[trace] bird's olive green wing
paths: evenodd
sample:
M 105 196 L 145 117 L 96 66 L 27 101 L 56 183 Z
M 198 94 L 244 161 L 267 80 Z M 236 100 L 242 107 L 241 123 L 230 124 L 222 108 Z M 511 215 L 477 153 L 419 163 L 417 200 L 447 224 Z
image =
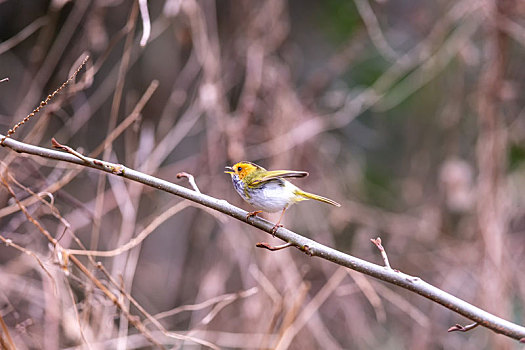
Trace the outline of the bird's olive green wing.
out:
M 300 178 L 308 176 L 308 172 L 301 171 L 279 170 L 272 171 L 266 171 L 262 174 L 258 174 L 258 176 L 256 176 L 250 181 L 250 185 L 255 185 L 275 179 L 284 178 Z

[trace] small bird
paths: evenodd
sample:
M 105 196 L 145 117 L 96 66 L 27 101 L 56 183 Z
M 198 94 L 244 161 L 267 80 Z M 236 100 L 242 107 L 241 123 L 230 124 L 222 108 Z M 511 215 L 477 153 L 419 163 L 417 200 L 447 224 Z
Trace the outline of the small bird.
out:
M 279 226 L 285 211 L 290 205 L 304 200 L 313 199 L 339 207 L 342 205 L 330 199 L 317 195 L 303 191 L 284 178 L 300 178 L 308 176 L 308 172 L 301 171 L 279 170 L 269 171 L 258 165 L 247 161 L 242 161 L 230 167 L 226 167 L 225 173 L 231 174 L 232 181 L 235 189 L 242 198 L 258 210 L 249 213 L 247 217 L 255 216 L 263 211 L 271 213 L 282 211 L 279 219 L 272 230 L 274 235 Z

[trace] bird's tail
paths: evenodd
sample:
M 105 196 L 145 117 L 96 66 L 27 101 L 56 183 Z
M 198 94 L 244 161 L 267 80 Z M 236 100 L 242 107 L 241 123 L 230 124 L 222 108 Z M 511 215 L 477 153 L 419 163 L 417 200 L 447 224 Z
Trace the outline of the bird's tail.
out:
M 298 195 L 304 198 L 305 199 L 311 199 L 319 201 L 336 206 L 337 207 L 341 207 L 341 204 L 338 203 L 328 198 L 324 197 L 314 194 L 299 190 L 295 193 Z

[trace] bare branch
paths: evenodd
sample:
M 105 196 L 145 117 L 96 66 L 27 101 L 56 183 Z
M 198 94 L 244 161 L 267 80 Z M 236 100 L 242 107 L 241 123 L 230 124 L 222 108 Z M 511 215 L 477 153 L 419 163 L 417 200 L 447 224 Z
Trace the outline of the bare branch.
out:
M 416 293 L 445 307 L 483 326 L 496 332 L 518 340 L 525 338 L 525 327 L 521 326 L 498 317 L 460 299 L 416 277 L 412 277 L 394 270 L 383 267 L 355 257 L 326 246 L 284 228 L 280 228 L 274 233 L 277 237 L 311 256 L 315 256 L 393 284 Z M 71 154 L 35 146 L 11 139 L 5 139 L 3 146 L 20 153 L 25 153 L 94 168 L 135 181 L 154 188 L 165 191 L 218 211 L 258 228 L 272 235 L 274 224 L 257 216 L 247 221 L 248 212 L 230 204 L 226 201 L 209 196 L 123 166 L 118 165 L 120 171 L 114 171 L 116 165 L 88 157 L 86 162 Z

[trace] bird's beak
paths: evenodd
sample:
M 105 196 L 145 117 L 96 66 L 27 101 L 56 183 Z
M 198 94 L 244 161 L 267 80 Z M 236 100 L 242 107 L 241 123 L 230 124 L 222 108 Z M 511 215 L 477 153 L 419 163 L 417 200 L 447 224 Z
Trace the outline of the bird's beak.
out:
M 234 174 L 233 169 L 232 167 L 227 166 L 224 168 L 228 170 L 226 171 L 223 172 L 229 174 Z

